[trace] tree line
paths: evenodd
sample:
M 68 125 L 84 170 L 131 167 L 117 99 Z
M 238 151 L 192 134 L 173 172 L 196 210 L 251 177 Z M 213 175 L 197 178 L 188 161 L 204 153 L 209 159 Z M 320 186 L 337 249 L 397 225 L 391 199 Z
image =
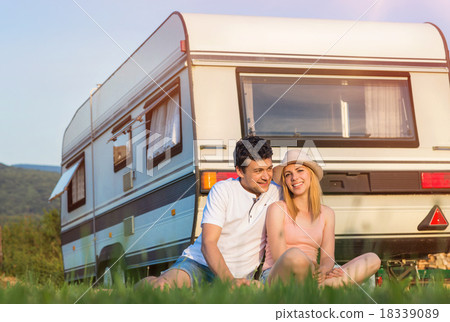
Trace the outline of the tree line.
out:
M 48 199 L 60 176 L 58 173 L 52 172 L 34 170 L 17 168 L 0 164 L 0 224 L 20 219 L 25 216 L 42 216 L 43 209 L 48 210 L 55 208 L 59 208 L 59 201 L 48 203 Z

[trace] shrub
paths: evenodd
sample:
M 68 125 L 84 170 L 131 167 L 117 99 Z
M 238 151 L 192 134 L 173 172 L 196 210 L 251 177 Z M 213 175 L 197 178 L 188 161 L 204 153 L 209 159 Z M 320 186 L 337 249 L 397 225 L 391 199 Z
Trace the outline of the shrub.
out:
M 62 283 L 64 279 L 60 235 L 60 215 L 58 210 L 54 209 L 44 212 L 43 216 L 39 218 L 31 217 L 27 216 L 16 222 L 7 223 L 3 229 L 3 269 L 7 275 L 14 276 L 21 278 L 31 278 L 38 283 L 44 283 L 51 281 L 56 284 Z

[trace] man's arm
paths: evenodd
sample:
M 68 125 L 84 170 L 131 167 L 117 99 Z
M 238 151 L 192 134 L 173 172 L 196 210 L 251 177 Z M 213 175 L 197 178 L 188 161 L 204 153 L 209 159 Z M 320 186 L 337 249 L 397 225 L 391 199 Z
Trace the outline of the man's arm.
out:
M 234 278 L 225 262 L 225 261 L 217 245 L 222 229 L 221 227 L 213 224 L 206 224 L 206 223 L 202 225 L 202 246 L 201 250 L 209 267 L 216 276 L 223 280 L 230 279 Z
M 222 280 L 231 280 L 238 286 L 242 284 L 246 284 L 249 285 L 250 283 L 247 279 L 243 278 L 235 279 L 231 273 L 217 245 L 222 229 L 221 227 L 213 224 L 204 223 L 202 226 L 202 247 L 201 249 L 204 257 L 209 267 L 214 274 Z

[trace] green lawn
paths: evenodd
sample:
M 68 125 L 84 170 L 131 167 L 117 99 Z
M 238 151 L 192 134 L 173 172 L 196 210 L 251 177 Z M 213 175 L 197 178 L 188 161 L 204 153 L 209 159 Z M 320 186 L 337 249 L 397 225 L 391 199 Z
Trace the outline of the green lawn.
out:
M 366 284 L 362 289 L 356 286 L 334 289 L 318 289 L 315 280 L 309 279 L 301 285 L 292 282 L 289 286 L 277 285 L 260 289 L 254 286 L 231 289 L 228 284 L 216 283 L 191 289 L 155 290 L 148 287 L 138 289 L 134 289 L 132 284 L 126 285 L 117 285 L 110 289 L 103 289 L 85 284 L 55 286 L 51 284 L 39 285 L 28 282 L 19 282 L 12 286 L 0 287 L 0 303 L 95 303 L 100 304 L 105 303 L 166 303 L 177 304 L 196 303 L 215 304 L 228 303 L 261 304 L 265 303 L 278 304 L 298 303 L 315 304 L 371 304 L 375 302 L 379 304 L 449 303 L 450 295 L 450 289 L 443 286 L 443 279 L 438 276 L 432 278 L 430 282 L 426 285 L 409 286 L 409 281 L 395 282 L 385 281 L 381 287 L 370 287 Z

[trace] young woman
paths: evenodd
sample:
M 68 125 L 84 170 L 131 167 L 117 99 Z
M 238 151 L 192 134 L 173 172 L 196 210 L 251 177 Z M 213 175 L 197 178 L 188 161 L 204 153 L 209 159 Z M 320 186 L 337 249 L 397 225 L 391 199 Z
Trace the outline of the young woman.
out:
M 267 237 L 266 256 L 261 280 L 270 284 L 277 279 L 287 283 L 292 275 L 300 282 L 312 271 L 318 281 L 319 285 L 337 287 L 351 283 L 360 283 L 377 271 L 380 266 L 380 259 L 375 253 L 367 253 L 357 257 L 339 268 L 334 268 L 335 262 L 334 258 L 335 238 L 334 230 L 335 226 L 335 216 L 332 209 L 321 204 L 321 190 L 319 182 L 323 176 L 323 169 L 300 150 L 290 150 L 286 154 L 282 163 L 274 168 L 273 180 L 283 187 L 283 201 L 274 202 L 268 209 L 266 220 Z M 320 266 L 317 262 L 317 256 L 320 247 Z

